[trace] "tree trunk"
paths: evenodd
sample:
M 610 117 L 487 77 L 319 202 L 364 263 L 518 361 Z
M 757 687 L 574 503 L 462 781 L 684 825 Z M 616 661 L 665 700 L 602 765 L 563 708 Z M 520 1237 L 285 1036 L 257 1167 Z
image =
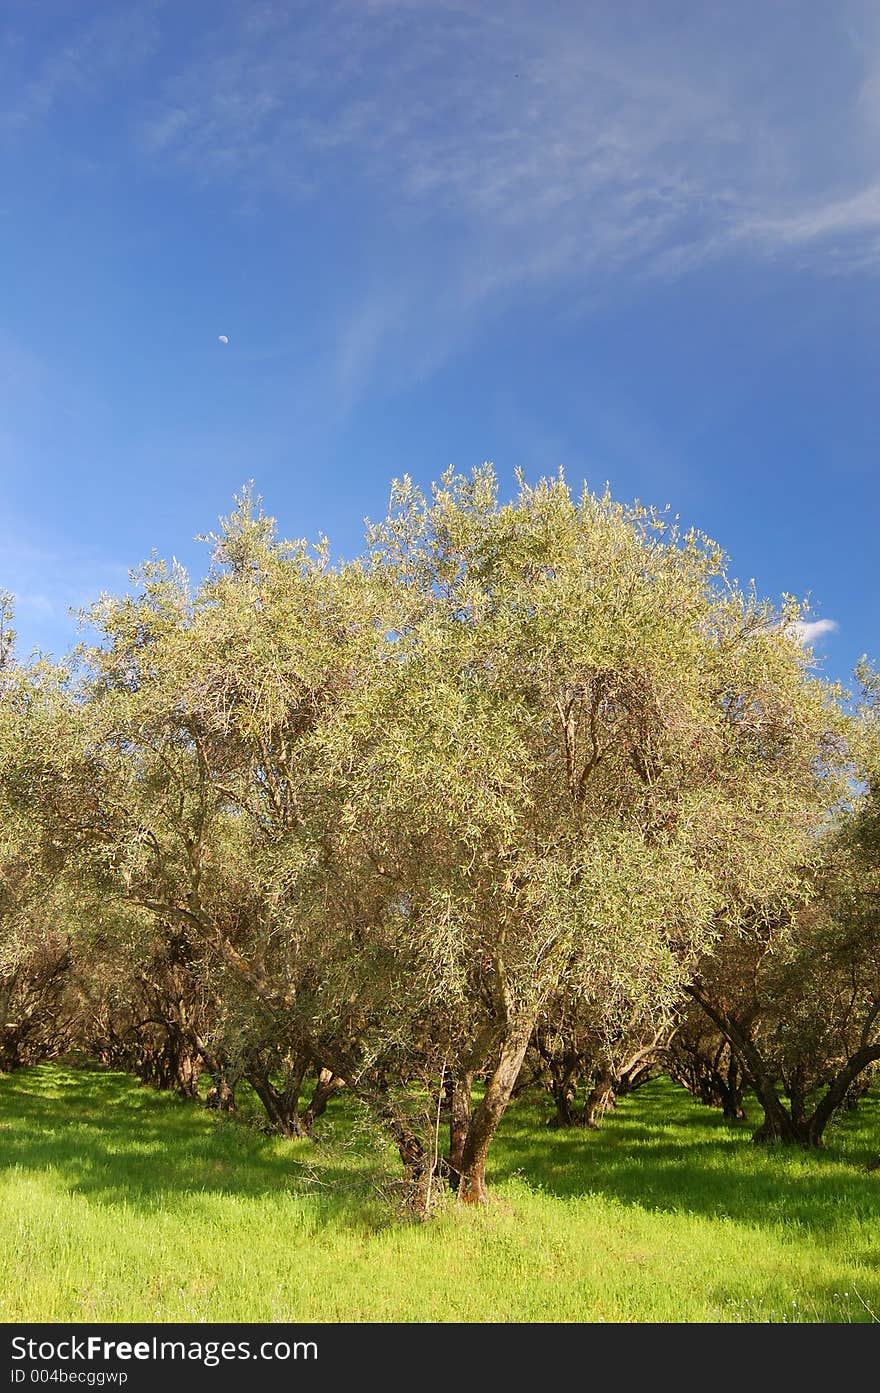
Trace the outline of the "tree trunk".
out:
M 615 1099 L 626 1096 L 635 1091 L 654 1077 L 656 1065 L 652 1059 L 631 1069 L 629 1067 L 614 1079 L 613 1090 Z
M 579 1124 L 590 1129 L 598 1127 L 600 1118 L 614 1103 L 613 1079 L 610 1070 L 604 1068 L 596 1072 L 593 1088 L 587 1098 L 581 1114 L 578 1118 Z
M 745 1114 L 743 1103 L 743 1083 L 742 1074 L 735 1056 L 728 1046 L 728 1063 L 726 1073 L 721 1075 L 722 1085 L 722 1105 L 723 1115 L 727 1121 L 735 1122 L 744 1120 Z
M 806 1115 L 803 1092 L 800 1086 L 792 1087 L 792 1108 L 790 1117 L 776 1098 L 780 1116 L 769 1117 L 765 1106 L 765 1122 L 752 1139 L 796 1143 L 809 1148 L 821 1148 L 824 1144 L 824 1132 L 833 1115 L 842 1107 L 853 1081 L 872 1063 L 880 1057 L 880 1044 L 864 1046 L 855 1052 L 834 1077 L 811 1114 Z
M 449 1076 L 451 1093 L 450 1102 L 450 1143 L 448 1161 L 450 1187 L 457 1192 L 461 1183 L 464 1150 L 471 1122 L 473 1074 L 466 1070 L 458 1077 Z
M 722 1033 L 748 1073 L 764 1112 L 764 1120 L 751 1139 L 757 1143 L 796 1142 L 801 1141 L 791 1117 L 779 1097 L 777 1086 L 769 1073 L 763 1057 L 745 1023 L 738 1022 L 721 1010 L 716 1008 L 693 986 L 687 992 L 700 1006 Z
M 19 1043 L 14 1029 L 7 1027 L 0 1039 L 0 1072 L 10 1072 L 20 1066 Z
M 485 1171 L 490 1146 L 508 1103 L 527 1049 L 534 1024 L 533 1017 L 526 1022 L 517 1022 L 510 1026 L 501 1047 L 497 1064 L 487 1084 L 484 1097 L 473 1111 L 462 1154 L 458 1194 L 465 1203 L 473 1204 L 484 1203 L 487 1198 Z
M 760 1144 L 773 1144 L 778 1143 L 791 1144 L 801 1141 L 785 1109 L 781 1107 L 777 1109 L 765 1110 L 764 1120 L 752 1135 L 753 1142 Z
M 817 1147 L 823 1145 L 823 1137 L 825 1129 L 834 1113 L 843 1106 L 854 1081 L 873 1063 L 880 1058 L 880 1044 L 865 1045 L 853 1054 L 832 1080 L 807 1122 L 805 1144 Z
M 567 1128 L 573 1126 L 575 1122 L 574 1105 L 577 1097 L 582 1061 L 580 1055 L 568 1054 L 562 1060 L 550 1059 L 548 1065 L 550 1076 L 550 1091 L 556 1106 L 556 1114 L 550 1119 L 548 1126 L 555 1128 Z
M 404 1169 L 405 1177 L 411 1188 L 410 1209 L 421 1214 L 424 1210 L 427 1188 L 431 1181 L 432 1165 L 422 1140 L 418 1135 L 404 1112 L 385 1087 L 360 1082 L 355 1092 L 368 1106 L 394 1142 Z
M 302 1122 L 308 1134 L 312 1134 L 315 1120 L 324 1113 L 330 1098 L 338 1091 L 345 1086 L 344 1080 L 327 1068 L 322 1067 L 319 1071 L 315 1087 L 311 1099 L 302 1116 Z
M 308 1135 L 299 1114 L 299 1092 L 308 1064 L 306 1060 L 289 1065 L 286 1071 L 284 1085 L 281 1089 L 276 1088 L 271 1081 L 268 1070 L 260 1060 L 251 1060 L 245 1073 L 245 1077 L 261 1101 L 273 1129 L 282 1136 L 293 1139 L 301 1139 Z
M 234 1089 L 223 1072 L 214 1075 L 214 1082 L 207 1092 L 206 1101 L 206 1107 L 223 1112 L 232 1112 L 236 1110 Z
M 758 1099 L 764 1111 L 764 1120 L 753 1135 L 752 1140 L 757 1143 L 778 1143 L 792 1144 L 802 1141 L 797 1125 L 780 1099 L 775 1084 L 767 1077 L 762 1068 L 754 1071 L 754 1085 Z
M 202 1060 L 196 1051 L 190 1047 L 188 1043 L 182 1040 L 177 1043 L 174 1066 L 176 1091 L 184 1097 L 193 1098 L 198 1098 L 198 1087 L 202 1064 Z

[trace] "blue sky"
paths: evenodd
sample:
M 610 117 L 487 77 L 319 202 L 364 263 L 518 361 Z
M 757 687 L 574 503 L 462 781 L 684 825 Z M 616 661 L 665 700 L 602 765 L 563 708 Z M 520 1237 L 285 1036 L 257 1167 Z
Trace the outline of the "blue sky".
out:
M 340 555 L 358 551 L 365 518 L 383 514 L 391 478 L 409 471 L 420 483 L 492 459 L 507 490 L 518 466 L 532 479 L 563 467 L 570 481 L 670 508 L 720 541 L 737 576 L 770 595 L 811 593 L 815 617 L 836 624 L 815 642 L 822 671 L 845 681 L 860 653 L 878 658 L 880 174 L 880 11 L 875 3 L 729 0 L 320 0 L 186 0 L 5 0 L 0 45 L 0 289 L 0 584 L 15 592 L 21 642 L 62 653 L 77 637 L 68 609 L 126 584 L 127 570 L 155 549 L 202 573 L 206 548 L 196 543 L 251 478 L 288 537 L 326 532 Z

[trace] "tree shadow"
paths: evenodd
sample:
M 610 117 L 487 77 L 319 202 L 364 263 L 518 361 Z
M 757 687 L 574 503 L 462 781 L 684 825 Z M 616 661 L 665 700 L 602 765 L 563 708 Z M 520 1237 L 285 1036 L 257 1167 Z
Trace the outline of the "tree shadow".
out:
M 741 1124 L 732 1124 L 667 1079 L 657 1079 L 621 1101 L 596 1130 L 549 1130 L 547 1097 L 524 1097 L 504 1120 L 491 1166 L 490 1181 L 518 1180 L 536 1191 L 566 1200 L 589 1195 L 650 1212 L 734 1222 L 753 1232 L 760 1249 L 759 1231 L 801 1241 L 829 1253 L 839 1232 L 843 1258 L 821 1276 L 809 1274 L 809 1263 L 799 1279 L 803 1299 L 783 1311 L 778 1297 L 745 1301 L 733 1319 L 749 1322 L 880 1323 L 880 1254 L 876 1237 L 880 1229 L 880 1173 L 865 1169 L 880 1148 L 880 1098 L 866 1098 L 829 1132 L 826 1147 L 817 1151 L 755 1145 L 750 1138 L 761 1117 L 756 1113 Z M 853 1277 L 858 1269 L 871 1274 L 859 1291 Z
M 527 1098 L 505 1118 L 493 1166 L 495 1181 L 521 1176 L 541 1190 L 565 1199 L 592 1193 L 650 1210 L 725 1218 L 764 1228 L 777 1223 L 820 1236 L 857 1219 L 868 1224 L 880 1224 L 880 1172 L 868 1174 L 866 1166 L 877 1153 L 880 1130 L 880 1098 L 866 1098 L 856 1110 L 843 1115 L 821 1150 L 760 1146 L 750 1141 L 758 1116 L 739 1124 L 728 1123 L 719 1112 L 697 1103 L 687 1092 L 666 1079 L 656 1079 L 622 1100 L 597 1129 L 548 1130 L 546 1098 Z M 878 1263 L 871 1249 L 871 1264 Z
M 0 1171 L 56 1172 L 66 1189 L 100 1203 L 150 1211 L 189 1203 L 197 1194 L 254 1198 L 294 1194 L 308 1200 L 310 1214 L 319 1224 L 342 1223 L 359 1230 L 374 1231 L 391 1223 L 391 1213 L 378 1192 L 382 1177 L 374 1155 L 363 1155 L 351 1146 L 341 1162 L 335 1157 L 340 1148 L 320 1141 L 288 1141 L 259 1132 L 245 1120 L 208 1111 L 197 1101 L 143 1087 L 129 1075 L 98 1069 L 72 1069 L 48 1063 L 0 1077 Z

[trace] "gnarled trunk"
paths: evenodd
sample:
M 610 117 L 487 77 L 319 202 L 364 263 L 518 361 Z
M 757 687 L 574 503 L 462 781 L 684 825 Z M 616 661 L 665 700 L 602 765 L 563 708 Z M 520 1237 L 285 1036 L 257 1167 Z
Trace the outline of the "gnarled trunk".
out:
M 450 1104 L 450 1143 L 448 1161 L 450 1187 L 457 1192 L 460 1187 L 465 1146 L 471 1122 L 473 1074 L 466 1070 L 458 1077 L 453 1076 L 451 1072 L 447 1073 L 446 1088 Z
M 219 1073 L 214 1075 L 214 1082 L 208 1090 L 206 1097 L 206 1107 L 223 1112 L 232 1112 L 236 1110 L 234 1087 L 230 1083 L 224 1073 Z
M 273 1084 L 267 1066 L 259 1059 L 250 1059 L 244 1075 L 262 1103 L 273 1129 L 282 1136 L 293 1139 L 300 1139 L 309 1135 L 299 1113 L 299 1097 L 303 1079 L 310 1062 L 307 1057 L 289 1063 L 285 1072 L 283 1086 L 279 1089 Z
M 594 1078 L 594 1084 L 587 1098 L 581 1115 L 578 1120 L 583 1127 L 596 1128 L 602 1115 L 614 1105 L 614 1095 L 613 1078 L 610 1069 L 604 1068 L 596 1071 Z
M 556 1112 L 547 1125 L 554 1128 L 566 1128 L 575 1125 L 575 1105 L 580 1078 L 582 1058 L 575 1054 L 567 1054 L 561 1060 L 551 1059 L 547 1061 L 550 1078 L 550 1092 L 556 1106 Z
M 485 1172 L 490 1146 L 511 1096 L 533 1029 L 534 1019 L 530 1017 L 527 1021 L 518 1021 L 509 1025 L 500 1049 L 497 1063 L 487 1083 L 484 1096 L 472 1113 L 462 1153 L 458 1194 L 465 1203 L 475 1204 L 486 1202 L 487 1196 Z
M 345 1086 L 344 1080 L 328 1068 L 321 1067 L 319 1071 L 312 1097 L 302 1115 L 302 1123 L 308 1134 L 312 1134 L 314 1123 L 318 1117 L 323 1114 L 331 1097 Z

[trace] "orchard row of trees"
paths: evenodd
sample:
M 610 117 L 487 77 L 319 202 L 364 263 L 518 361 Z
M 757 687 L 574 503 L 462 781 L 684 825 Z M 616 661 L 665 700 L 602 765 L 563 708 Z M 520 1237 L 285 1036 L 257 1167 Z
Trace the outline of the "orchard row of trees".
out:
M 553 1095 L 556 1125 L 593 1124 L 615 1096 L 661 1067 L 733 1118 L 751 1089 L 764 1109 L 761 1137 L 818 1145 L 833 1114 L 867 1085 L 880 1054 L 880 687 L 866 666 L 858 705 L 817 676 L 794 637 L 799 608 L 788 596 L 776 607 L 734 584 L 714 543 L 654 512 L 545 480 L 503 504 L 491 465 L 463 477 L 449 472 L 427 497 L 404 478 L 356 562 L 332 563 L 327 543 L 283 542 L 248 490 L 211 538 L 211 570 L 195 590 L 180 567 L 152 560 L 134 574 L 131 594 L 101 598 L 87 614 L 90 637 L 66 663 L 16 659 L 10 606 L 0 618 L 0 1064 L 7 1067 L 73 1049 L 192 1095 L 205 1074 L 216 1106 L 233 1107 L 236 1083 L 247 1078 L 279 1132 L 304 1136 L 337 1089 L 348 1088 L 397 1147 L 417 1204 L 441 1174 L 468 1202 L 485 1199 L 488 1149 L 514 1090 L 539 1079 Z M 439 1116 L 448 1120 L 448 1144 L 436 1145 Z

